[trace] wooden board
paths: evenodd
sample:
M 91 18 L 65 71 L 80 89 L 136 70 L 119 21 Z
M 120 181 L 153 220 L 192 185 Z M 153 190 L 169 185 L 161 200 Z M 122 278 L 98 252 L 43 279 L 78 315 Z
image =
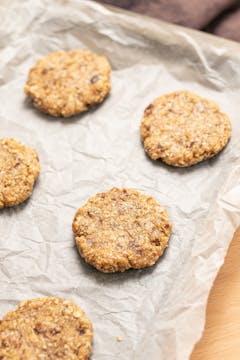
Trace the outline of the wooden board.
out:
M 212 289 L 210 295 L 207 308 L 206 326 L 202 337 L 198 344 L 195 347 L 190 360 L 240 360 L 240 230 L 238 230 L 235 235 L 228 251 L 224 264 L 220 270 Z

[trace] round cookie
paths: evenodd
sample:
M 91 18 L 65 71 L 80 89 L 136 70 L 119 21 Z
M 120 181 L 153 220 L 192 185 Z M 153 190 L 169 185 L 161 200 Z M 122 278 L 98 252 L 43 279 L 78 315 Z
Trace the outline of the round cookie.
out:
M 87 360 L 91 354 L 93 331 L 91 323 L 82 310 L 77 305 L 70 301 L 63 299 L 50 297 L 48 298 L 42 298 L 25 301 L 20 304 L 17 309 L 6 314 L 6 315 L 0 323 L 0 359 L 5 360 L 17 360 L 21 359 L 28 360 L 35 360 L 39 359 L 46 360 L 64 359 L 69 360 Z
M 231 124 L 228 116 L 220 111 L 218 106 L 212 101 L 203 98 L 188 91 L 177 91 L 172 93 L 158 97 L 145 110 L 141 125 L 141 135 L 145 150 L 153 160 L 161 159 L 164 162 L 172 166 L 185 167 L 193 165 L 214 156 L 222 150 L 229 141 L 231 134 Z
M 111 89 L 110 77 L 111 69 L 109 62 L 105 56 L 99 56 L 84 50 L 72 50 L 68 51 L 60 51 L 54 52 L 39 60 L 34 67 L 30 70 L 27 82 L 25 88 L 25 93 L 31 97 L 35 106 L 43 112 L 55 116 L 60 116 L 69 117 L 84 111 L 88 109 L 90 105 L 102 102 Z
M 32 192 L 34 184 L 40 172 L 40 166 L 38 156 L 35 150 L 31 147 L 25 146 L 19 142 L 12 138 L 2 138 L 0 141 L 0 208 L 14 206 L 24 201 L 29 198 Z
M 163 253 L 168 243 L 171 233 L 171 225 L 166 212 L 151 196 L 147 196 L 133 189 L 122 189 L 114 188 L 106 192 L 98 194 L 88 200 L 86 204 L 79 209 L 76 214 L 73 223 L 73 231 L 75 234 L 76 243 L 80 253 L 87 263 L 89 263 L 100 271 L 108 273 L 113 272 L 122 272 L 128 269 L 133 268 L 138 269 L 154 265 L 158 259 Z

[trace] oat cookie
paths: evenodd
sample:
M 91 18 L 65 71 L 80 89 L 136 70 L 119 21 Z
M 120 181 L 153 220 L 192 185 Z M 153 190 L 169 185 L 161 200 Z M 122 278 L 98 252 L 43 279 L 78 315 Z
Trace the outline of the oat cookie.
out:
M 72 50 L 68 51 L 60 51 L 54 52 L 39 60 L 34 67 L 30 70 L 27 82 L 25 88 L 25 93 L 32 97 L 34 105 L 42 111 L 53 116 L 60 116 L 69 117 L 84 111 L 88 109 L 90 105 L 102 102 L 111 89 L 110 79 L 111 67 L 106 57 L 96 55 L 88 51 L 82 50 Z
M 14 139 L 10 138 L 2 138 L 0 141 L 0 208 L 14 206 L 26 200 L 31 195 L 34 184 L 40 172 L 40 166 L 38 156 L 35 150 L 31 147 L 25 146 Z
M 171 225 L 166 212 L 151 196 L 147 196 L 133 189 L 122 189 L 114 188 L 106 192 L 98 194 L 88 200 L 86 204 L 79 209 L 76 214 L 73 223 L 73 231 L 75 235 L 77 246 L 82 257 L 89 263 L 102 272 L 122 272 L 130 268 L 138 269 L 153 265 L 163 253 L 167 245 L 171 232 Z
M 160 159 L 166 163 L 173 166 L 184 167 L 190 166 L 212 157 L 221 151 L 229 141 L 231 134 L 231 124 L 228 116 L 220 111 L 218 106 L 212 101 L 203 98 L 188 91 L 178 91 L 159 97 L 152 102 L 146 109 L 141 124 L 141 135 L 145 150 L 153 160 Z
M 47 298 L 41 298 L 25 301 L 20 304 L 17 309 L 6 314 L 6 315 L 0 323 L 0 360 L 18 360 L 22 359 L 27 360 L 53 360 L 58 359 L 75 360 L 87 360 L 91 354 L 93 331 L 91 323 L 82 310 L 74 303 L 64 299 L 51 297 Z

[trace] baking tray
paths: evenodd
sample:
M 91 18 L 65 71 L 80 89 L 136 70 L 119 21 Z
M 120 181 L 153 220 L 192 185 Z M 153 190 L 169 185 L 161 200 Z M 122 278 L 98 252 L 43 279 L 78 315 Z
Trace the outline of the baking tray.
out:
M 232 236 L 239 222 L 240 196 L 239 140 L 240 130 L 238 120 L 240 105 L 238 92 L 240 85 L 238 70 L 240 63 L 240 46 L 232 42 L 120 10 L 105 7 L 90 1 L 1 1 L 0 46 L 1 51 L 0 78 L 0 125 L 1 137 L 10 136 L 35 147 L 39 153 L 42 171 L 31 198 L 20 206 L 2 210 L 0 214 L 0 311 L 1 317 L 24 299 L 43 296 L 60 296 L 73 300 L 83 308 L 92 321 L 95 330 L 93 358 L 98 360 L 117 359 L 186 360 L 204 328 L 205 312 L 208 295 L 214 279 L 222 263 Z M 156 198 L 168 211 L 174 226 L 169 248 L 155 266 L 139 271 L 128 271 L 122 274 L 101 274 L 82 261 L 75 246 L 71 225 L 75 212 L 90 196 L 115 186 L 135 188 Z M 144 108 L 158 95 L 184 88 L 216 101 L 232 120 L 232 139 L 222 153 L 215 158 L 187 169 L 177 169 L 164 165 L 161 161 L 153 162 L 145 155 L 140 138 L 139 128 Z M 37 111 L 22 92 L 29 69 L 38 58 L 56 50 L 82 47 L 107 56 L 113 68 L 111 94 L 104 103 L 84 114 L 68 119 L 52 118 Z M 115 341 L 117 336 L 122 336 L 122 342 Z

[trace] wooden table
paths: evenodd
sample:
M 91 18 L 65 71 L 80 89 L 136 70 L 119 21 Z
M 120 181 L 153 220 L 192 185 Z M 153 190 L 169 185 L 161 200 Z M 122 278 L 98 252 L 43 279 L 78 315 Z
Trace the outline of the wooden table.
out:
M 228 251 L 224 264 L 220 270 L 212 289 L 210 295 L 207 308 L 206 326 L 202 338 L 196 346 L 193 352 L 190 360 L 240 360 L 240 230 L 238 230 L 235 235 Z

